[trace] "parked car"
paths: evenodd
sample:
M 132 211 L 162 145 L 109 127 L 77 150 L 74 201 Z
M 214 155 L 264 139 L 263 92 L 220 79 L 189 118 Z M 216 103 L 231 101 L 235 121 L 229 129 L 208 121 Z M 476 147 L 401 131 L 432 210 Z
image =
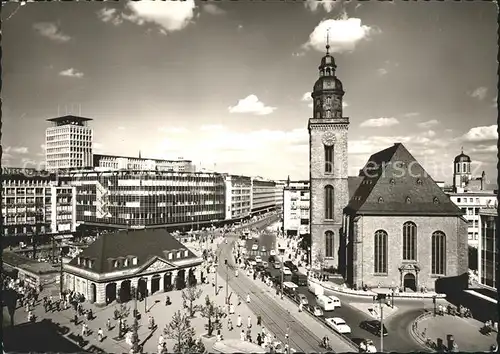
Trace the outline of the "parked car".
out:
M 273 249 L 270 250 L 270 255 L 273 256 L 277 255 L 276 254 L 276 251 Z
M 341 306 L 341 302 L 340 300 L 337 296 L 331 295 L 329 295 L 328 298 L 332 301 L 334 306 L 339 308 L 343 306 Z
M 262 246 L 261 248 L 261 252 L 266 252 L 267 250 L 265 246 Z
M 270 255 L 268 259 L 269 264 L 270 263 L 273 263 L 277 261 L 276 257 L 272 255 Z
M 261 263 L 262 261 L 262 259 L 260 255 L 256 255 L 258 256 L 255 256 L 255 260 L 257 263 Z
M 285 267 L 283 267 L 283 274 L 286 275 L 292 275 L 292 273 L 289 268 Z
M 279 269 L 281 268 L 281 264 L 280 262 L 276 260 L 273 264 L 273 265 L 275 269 Z
M 381 324 L 379 320 L 368 320 L 360 323 L 360 328 L 361 328 L 373 334 L 380 336 L 381 328 Z M 387 336 L 388 332 L 384 324 L 383 329 L 383 336 Z
M 314 314 L 314 316 L 318 317 L 322 317 L 324 315 L 323 311 L 319 306 L 315 305 L 316 306 L 311 306 L 309 307 L 310 311 Z
M 268 268 L 268 262 L 264 261 L 261 262 L 263 263 L 261 263 L 264 268 Z
M 293 272 L 297 272 L 298 271 L 298 267 L 290 261 L 286 261 L 285 260 L 284 265 L 287 267 Z
M 308 305 L 308 301 L 307 297 L 303 294 L 299 293 L 297 293 L 295 298 L 298 302 L 303 304 L 304 305 Z
M 253 244 L 252 246 L 252 250 L 255 251 L 257 251 L 259 247 L 259 245 L 257 244 Z
M 307 286 L 308 284 L 308 279 L 306 275 L 299 272 L 294 272 L 292 276 L 291 281 L 300 286 Z
M 349 334 L 351 333 L 351 329 L 342 318 L 336 317 L 332 317 L 334 318 L 329 318 L 325 319 L 326 322 L 328 326 L 329 326 L 334 330 L 342 334 Z

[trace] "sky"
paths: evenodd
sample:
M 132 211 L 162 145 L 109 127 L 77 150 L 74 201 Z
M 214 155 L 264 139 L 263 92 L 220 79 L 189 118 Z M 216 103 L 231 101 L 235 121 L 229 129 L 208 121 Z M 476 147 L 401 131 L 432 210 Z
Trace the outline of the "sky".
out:
M 191 159 L 198 168 L 275 179 L 307 179 L 309 175 L 308 120 L 312 115 L 310 93 L 318 76 L 318 67 L 325 52 L 326 30 L 330 32 L 330 45 L 337 64 L 337 76 L 344 85 L 344 115 L 349 117 L 349 175 L 357 175 L 371 154 L 399 142 L 403 143 L 434 179 L 451 183 L 454 157 L 462 150 L 473 159 L 472 172 L 479 177 L 483 169 L 494 183 L 497 175 L 497 7 L 491 2 L 378 2 L 306 1 L 302 2 L 202 1 L 187 0 L 180 2 L 63 2 L 5 4 L 2 13 L 2 147 L 2 166 L 42 168 L 44 158 L 46 119 L 71 114 L 92 118 L 94 133 L 94 153 L 133 156 Z

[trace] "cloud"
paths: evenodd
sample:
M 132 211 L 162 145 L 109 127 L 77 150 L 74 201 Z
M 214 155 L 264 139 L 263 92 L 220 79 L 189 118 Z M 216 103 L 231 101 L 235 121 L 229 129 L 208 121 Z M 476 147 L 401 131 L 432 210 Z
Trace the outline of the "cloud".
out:
M 299 52 L 293 52 L 292 55 L 294 57 L 301 57 L 305 56 L 306 53 L 303 51 Z
M 422 136 L 431 138 L 436 136 L 436 135 L 435 131 L 431 130 L 429 130 L 425 132 L 422 135 Z
M 388 70 L 384 68 L 381 68 L 377 69 L 377 71 L 378 75 L 383 76 L 387 74 L 388 72 Z
M 70 77 L 77 78 L 81 78 L 85 75 L 81 72 L 79 72 L 73 68 L 69 68 L 69 69 L 64 70 L 59 73 L 60 76 Z
M 183 127 L 161 127 L 160 126 L 159 131 L 163 133 L 182 134 L 188 132 L 188 129 L 187 129 Z
M 94 153 L 95 152 L 102 152 L 104 147 L 102 143 L 96 142 L 95 141 L 92 145 Z
M 194 11 L 196 6 L 194 0 L 186 0 L 182 1 L 150 1 L 128 2 L 126 7 L 133 12 L 130 15 L 122 14 L 122 18 L 140 25 L 144 24 L 146 22 L 154 23 L 158 25 L 168 32 L 178 31 L 188 26 L 194 16 Z
M 241 24 L 238 25 L 238 30 L 242 30 L 243 29 L 243 25 Z
M 329 32 L 331 51 L 340 53 L 342 52 L 355 50 L 354 49 L 357 43 L 363 39 L 367 39 L 375 32 L 374 28 L 366 25 L 362 25 L 361 19 L 355 18 L 349 18 L 345 15 L 340 19 L 332 19 L 324 20 L 318 24 L 310 35 L 308 42 L 303 45 L 303 49 L 314 49 L 321 52 L 325 51 L 327 29 L 331 29 Z
M 498 131 L 497 133 L 498 125 L 492 125 L 490 126 L 481 126 L 472 128 L 465 134 L 460 139 L 467 142 L 477 142 L 498 141 Z
M 421 128 L 427 129 L 440 123 L 438 121 L 434 119 L 435 120 L 431 120 L 423 122 L 418 123 L 417 126 Z
M 487 94 L 488 90 L 486 87 L 478 87 L 478 88 L 468 94 L 471 96 L 471 97 L 480 100 L 484 100 Z
M 3 151 L 4 155 L 7 154 L 26 154 L 28 153 L 28 149 L 29 148 L 25 147 L 7 146 Z
M 225 126 L 217 124 L 206 124 L 208 125 L 204 125 L 200 126 L 200 130 L 208 132 L 212 132 L 216 131 L 218 132 L 222 130 L 225 130 L 226 128 Z
M 71 37 L 62 33 L 58 28 L 56 24 L 49 22 L 42 22 L 33 24 L 34 30 L 40 35 L 50 39 L 57 42 L 63 43 L 69 41 Z
M 206 4 L 204 5 L 203 6 L 203 10 L 208 13 L 212 15 L 221 15 L 226 14 L 226 11 L 214 4 Z
M 495 155 L 498 151 L 498 147 L 495 143 L 495 145 L 481 145 L 483 144 L 473 147 L 471 151 L 471 152 L 477 154 L 488 154 L 495 153 Z
M 325 0 L 321 1 L 317 0 L 306 0 L 304 4 L 306 8 L 313 12 L 317 11 L 319 7 L 323 7 L 324 11 L 328 12 L 329 13 L 336 7 L 342 3 L 342 1 Z
M 276 107 L 266 106 L 263 102 L 259 101 L 258 96 L 251 94 L 245 98 L 238 100 L 237 106 L 232 106 L 228 107 L 230 113 L 248 113 L 258 115 L 267 115 L 273 113 L 277 109 Z
M 409 112 L 402 115 L 405 117 L 408 118 L 419 116 L 421 114 L 418 112 Z
M 383 118 L 377 118 L 369 119 L 365 121 L 360 124 L 360 127 L 388 127 L 393 126 L 399 124 L 399 122 L 396 118 L 390 117 L 391 118 L 387 118 L 381 117 Z
M 301 101 L 306 102 L 308 102 L 308 108 L 313 108 L 313 100 L 311 96 L 311 92 L 307 92 L 305 93 L 304 93 L 301 99 Z
M 121 16 L 116 9 L 112 8 L 104 8 L 97 12 L 97 14 L 98 18 L 104 22 L 109 23 L 111 23 L 116 26 L 122 23 L 123 21 L 122 17 Z

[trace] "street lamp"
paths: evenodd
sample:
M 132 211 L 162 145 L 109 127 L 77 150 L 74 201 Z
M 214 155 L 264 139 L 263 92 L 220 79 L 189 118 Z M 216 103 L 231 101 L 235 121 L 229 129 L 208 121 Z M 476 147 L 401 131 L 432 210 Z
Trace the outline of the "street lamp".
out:
M 284 271 L 283 256 L 284 252 L 280 252 L 281 258 L 281 291 L 281 299 L 283 299 L 283 289 L 284 275 Z
M 225 259 L 226 271 L 226 290 L 225 301 L 226 305 L 229 305 L 228 292 L 228 286 L 229 270 L 229 266 L 228 261 L 229 260 Z
M 384 330 L 383 332 L 384 327 L 383 322 L 383 302 L 386 298 L 386 294 L 377 294 L 376 300 L 378 300 L 380 305 L 380 348 L 380 352 L 383 352 L 383 338 Z
M 434 295 L 433 298 L 433 304 L 434 308 L 433 315 L 435 318 L 436 314 L 436 295 Z

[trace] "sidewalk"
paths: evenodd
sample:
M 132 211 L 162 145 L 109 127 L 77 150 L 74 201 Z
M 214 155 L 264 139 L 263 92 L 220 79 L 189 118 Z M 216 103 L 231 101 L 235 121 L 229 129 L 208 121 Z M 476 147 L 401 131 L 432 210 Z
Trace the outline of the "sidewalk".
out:
M 182 291 L 170 291 L 170 292 L 154 294 L 147 298 L 147 305 L 148 313 L 145 315 L 145 301 L 137 302 L 137 308 L 142 317 L 139 321 L 140 327 L 138 332 L 140 342 L 144 347 L 143 352 L 150 353 L 157 353 L 158 339 L 166 324 L 170 322 L 173 315 L 177 310 L 182 309 Z M 127 352 L 131 349 L 124 339 L 118 341 L 114 338 L 118 334 L 115 321 L 113 319 L 113 312 L 118 305 L 114 304 L 101 308 L 85 303 L 83 309 L 92 309 L 95 318 L 87 323 L 91 332 L 85 339 L 89 343 L 83 348 L 89 350 L 93 345 L 108 353 L 121 352 Z M 247 319 L 250 315 L 252 324 L 252 338 L 255 342 L 256 334 L 261 331 L 257 326 L 256 318 L 244 301 L 238 307 L 236 298 L 230 298 L 235 307 L 235 313 L 221 320 L 222 324 L 221 333 L 224 339 L 240 339 L 241 329 L 237 329 L 237 316 L 241 315 L 243 326 L 246 332 Z M 40 302 L 35 308 L 33 312 L 37 317 L 37 321 L 47 318 L 67 328 L 66 338 L 72 334 L 81 335 L 82 325 L 82 317 L 78 318 L 80 322 L 77 326 L 72 322 L 74 313 L 72 309 L 63 310 L 59 312 L 45 312 Z M 225 280 L 218 276 L 219 291 L 216 296 L 212 284 L 199 285 L 203 292 L 201 296 L 195 303 L 202 305 L 207 294 L 218 306 L 224 306 L 225 298 Z M 207 333 L 205 327 L 207 320 L 198 312 L 191 321 L 197 338 L 201 337 L 207 350 L 211 349 L 216 337 L 208 338 L 201 336 Z M 24 309 L 17 309 L 15 315 L 16 325 L 27 322 L 27 315 Z M 152 315 L 158 328 L 152 332 L 148 328 L 148 315 Z M 132 311 L 135 303 L 131 300 L 127 305 L 131 311 L 126 323 L 133 324 Z M 100 327 L 105 331 L 105 337 L 102 343 L 98 341 L 97 332 Z M 106 331 L 106 324 L 108 317 L 112 322 L 112 326 L 116 326 L 110 331 Z M 167 347 L 172 352 L 175 341 L 166 339 Z M 235 328 L 230 332 L 227 324 L 230 317 Z M 168 294 L 173 304 L 165 307 L 165 299 Z M 228 293 L 231 294 L 231 288 Z
M 496 344 L 496 333 L 492 332 L 489 336 L 481 334 L 479 330 L 484 324 L 471 318 L 464 319 L 460 317 L 447 315 L 434 317 L 430 311 L 429 313 L 420 317 L 415 323 L 415 327 L 412 328 L 411 333 L 415 340 L 425 345 L 425 339 L 429 338 L 435 343 L 442 339 L 444 345 L 447 345 L 447 336 L 452 334 L 460 352 L 489 352 L 491 345 Z

